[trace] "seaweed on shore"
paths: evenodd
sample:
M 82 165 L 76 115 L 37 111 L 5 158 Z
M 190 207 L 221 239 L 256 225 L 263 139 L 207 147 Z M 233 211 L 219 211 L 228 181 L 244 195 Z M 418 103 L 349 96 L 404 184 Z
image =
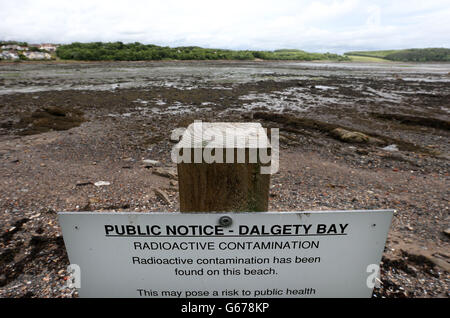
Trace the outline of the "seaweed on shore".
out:
M 417 126 L 421 126 L 435 128 L 443 130 L 450 130 L 450 122 L 444 120 L 428 117 L 423 117 L 407 115 L 400 114 L 384 113 L 371 113 L 372 116 L 379 119 L 392 121 L 396 121 L 402 124 L 409 125 Z
M 58 131 L 67 130 L 78 126 L 87 120 L 83 117 L 83 112 L 79 110 L 59 107 L 49 106 L 24 115 L 20 118 L 19 122 L 15 125 L 13 127 L 20 130 L 18 135 L 30 135 L 37 134 L 54 130 Z
M 253 118 L 268 121 L 276 122 L 283 125 L 283 127 L 288 127 L 296 129 L 306 129 L 323 133 L 328 136 L 337 140 L 352 143 L 359 143 L 376 144 L 380 146 L 384 146 L 390 144 L 396 144 L 400 150 L 415 152 L 432 155 L 436 155 L 435 151 L 422 147 L 413 143 L 398 139 L 370 132 L 360 131 L 355 131 L 353 128 L 321 121 L 304 117 L 297 117 L 281 114 L 265 112 L 257 112 L 253 114 Z M 344 137 L 346 133 L 353 133 L 353 135 L 348 138 Z

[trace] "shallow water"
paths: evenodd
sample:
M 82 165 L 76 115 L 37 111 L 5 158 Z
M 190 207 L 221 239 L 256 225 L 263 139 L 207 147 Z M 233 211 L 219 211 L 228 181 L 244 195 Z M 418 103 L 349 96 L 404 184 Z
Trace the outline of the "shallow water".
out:
M 234 84 L 270 80 L 281 81 L 290 80 L 319 79 L 323 77 L 335 76 L 343 78 L 376 78 L 395 79 L 399 77 L 405 81 L 450 82 L 450 63 L 434 64 L 380 63 L 281 62 L 140 62 L 134 63 L 119 62 L 115 63 L 57 64 L 0 64 L 0 94 L 27 93 L 46 91 L 77 90 L 100 90 L 104 91 L 127 88 L 173 87 L 183 89 L 195 89 L 201 87 L 220 89 L 229 89 L 228 84 Z M 324 86 L 320 89 L 332 89 Z
M 398 112 L 422 114 L 448 118 L 449 108 L 447 101 L 450 94 L 450 63 L 420 64 L 408 63 L 275 62 L 169 61 L 171 62 L 115 62 L 55 64 L 32 64 L 28 63 L 16 64 L 0 64 L 0 95 L 37 93 L 31 97 L 38 99 L 40 92 L 74 92 L 78 91 L 123 93 L 130 89 L 139 91 L 130 104 L 124 104 L 126 109 L 111 112 L 108 116 L 121 118 L 132 117 L 149 118 L 154 115 L 169 114 L 185 114 L 219 109 L 218 117 L 230 112 L 268 110 L 275 112 L 304 113 L 304 112 L 327 113 L 331 110 L 369 112 L 386 110 L 390 112 Z M 165 93 L 149 98 L 140 95 L 154 91 L 156 89 L 168 89 Z M 186 92 L 186 97 L 177 100 L 170 97 L 174 89 Z M 264 88 L 239 90 L 245 85 L 258 87 L 262 83 Z M 194 103 L 192 97 L 203 93 L 201 100 Z M 208 100 L 210 93 L 216 93 L 216 99 Z

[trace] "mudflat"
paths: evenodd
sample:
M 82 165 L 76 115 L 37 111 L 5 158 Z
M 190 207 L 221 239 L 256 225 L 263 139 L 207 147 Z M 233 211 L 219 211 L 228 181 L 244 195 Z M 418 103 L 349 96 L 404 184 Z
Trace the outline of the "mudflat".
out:
M 450 267 L 449 236 L 450 64 L 286 62 L 172 61 L 166 62 L 38 63 L 0 63 L 0 297 L 73 297 L 77 294 L 65 287 L 68 261 L 56 212 L 61 211 L 175 211 L 179 210 L 176 166 L 171 160 L 171 131 L 195 121 L 259 122 L 266 128 L 280 128 L 280 170 L 271 177 L 269 210 L 396 209 L 382 261 L 381 284 L 374 289 L 374 297 L 449 297 Z

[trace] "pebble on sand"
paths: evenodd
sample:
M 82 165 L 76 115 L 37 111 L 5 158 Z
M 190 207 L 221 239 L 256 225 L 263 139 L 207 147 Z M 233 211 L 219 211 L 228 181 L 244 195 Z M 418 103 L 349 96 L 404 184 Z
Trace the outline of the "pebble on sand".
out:
M 106 181 L 98 181 L 93 184 L 98 187 L 102 186 L 106 186 L 110 185 L 110 182 Z

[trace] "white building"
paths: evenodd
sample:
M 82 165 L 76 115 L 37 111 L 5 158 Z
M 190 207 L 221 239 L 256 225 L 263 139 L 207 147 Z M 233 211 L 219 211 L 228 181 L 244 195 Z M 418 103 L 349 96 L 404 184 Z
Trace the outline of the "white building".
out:
M 51 52 L 55 52 L 57 47 L 56 45 L 50 44 L 42 44 L 39 48 L 39 49 L 44 50 Z
M 6 51 L 2 51 L 0 54 L 0 59 L 9 60 L 17 60 L 19 59 L 19 55 L 17 53 Z
M 7 50 L 16 50 L 20 51 L 27 50 L 29 49 L 26 47 L 22 47 L 18 45 L 4 45 L 0 47 L 2 48 L 0 49 Z
M 47 60 L 51 59 L 51 55 L 49 53 L 41 52 L 23 52 L 24 56 L 31 60 Z

